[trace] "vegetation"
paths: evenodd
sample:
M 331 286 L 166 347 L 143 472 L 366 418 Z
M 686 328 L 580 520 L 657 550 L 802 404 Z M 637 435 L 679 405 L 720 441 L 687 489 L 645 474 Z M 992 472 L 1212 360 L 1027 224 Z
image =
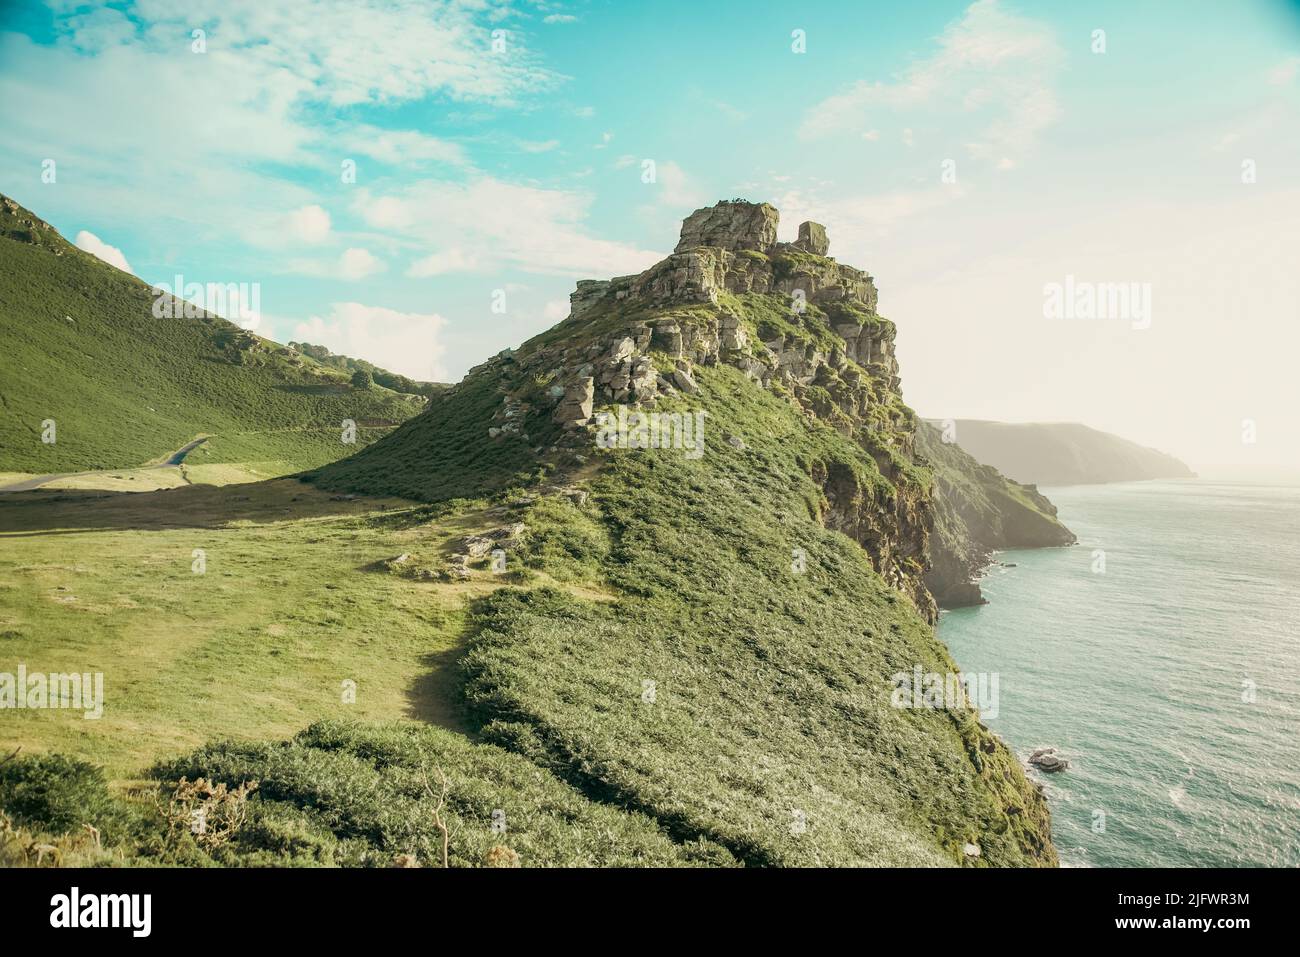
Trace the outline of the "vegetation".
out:
M 0 198 L 0 334 L 6 346 L 0 356 L 0 446 L 5 470 L 44 473 L 138 466 L 175 451 L 199 435 L 212 436 L 200 455 L 206 462 L 278 461 L 286 471 L 315 466 L 341 457 L 385 433 L 423 408 L 423 398 L 383 389 L 352 391 L 348 374 L 253 334 L 207 313 L 195 318 L 158 318 L 153 315 L 154 294 L 148 285 L 73 247 L 28 212 Z M 356 446 L 341 442 L 345 418 L 357 422 Z
M 287 346 L 313 359 L 322 365 L 350 373 L 361 371 L 369 373 L 373 382 L 399 393 L 431 396 L 448 387 L 445 383 L 422 382 L 381 368 L 365 360 L 332 353 L 327 347 L 304 342 L 290 341 Z
M 956 665 L 912 602 L 873 568 L 867 543 L 901 512 L 919 527 L 936 471 L 899 451 L 914 420 L 895 392 L 881 389 L 860 421 L 838 408 L 848 381 L 829 371 L 805 392 L 818 415 L 727 365 L 695 367 L 698 393 L 658 399 L 658 411 L 706 411 L 706 451 L 596 449 L 584 432 L 567 438 L 550 421 L 545 394 L 556 377 L 503 352 L 380 441 L 301 477 L 219 487 L 187 485 L 128 497 L 109 490 L 14 493 L 0 498 L 0 651 L 32 670 L 104 672 L 106 703 L 98 721 L 68 711 L 16 712 L 0 728 L 0 754 L 25 749 L 0 778 L 0 850 L 8 861 L 313 866 L 910 865 L 1007 866 L 1055 864 L 1045 803 L 1014 757 L 962 700 L 927 708 L 895 708 L 893 675 L 954 672 Z M 253 386 L 285 357 L 250 346 L 237 366 L 198 349 L 181 366 L 153 353 L 143 376 L 194 366 L 219 405 Z M 813 351 L 832 345 L 831 316 L 814 308 L 794 322 L 773 296 L 727 299 L 752 334 L 769 331 Z M 258 439 L 259 414 L 235 403 L 227 429 L 211 428 L 211 461 L 302 461 L 306 455 Z M 586 341 L 665 307 L 600 303 L 519 350 Z M 353 394 L 344 368 L 304 369 L 331 378 L 329 401 L 391 400 L 381 387 Z M 39 243 L 0 242 L 0 254 L 57 258 Z M 895 556 L 887 571 L 920 576 L 920 552 Z M 499 569 L 484 544 L 509 542 Z M 794 255 L 784 269 L 814 268 Z

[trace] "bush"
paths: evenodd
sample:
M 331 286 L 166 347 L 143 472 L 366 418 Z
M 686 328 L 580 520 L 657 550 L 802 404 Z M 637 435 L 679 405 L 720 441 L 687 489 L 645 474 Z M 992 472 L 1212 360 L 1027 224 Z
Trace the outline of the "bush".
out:
M 351 383 L 353 388 L 362 391 L 369 390 L 373 387 L 374 381 L 370 372 L 364 369 L 358 369 L 352 374 Z
M 121 822 L 121 810 L 108 791 L 106 781 L 101 769 L 89 763 L 57 754 L 49 754 L 16 759 L 0 766 L 0 810 L 7 812 L 15 824 L 56 834 L 64 834 L 80 830 L 84 824 L 91 824 L 102 829 L 110 829 Z

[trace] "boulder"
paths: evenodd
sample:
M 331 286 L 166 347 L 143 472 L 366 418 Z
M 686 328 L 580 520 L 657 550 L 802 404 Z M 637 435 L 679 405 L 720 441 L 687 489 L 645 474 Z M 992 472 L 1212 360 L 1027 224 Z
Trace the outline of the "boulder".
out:
M 567 386 L 564 395 L 553 414 L 553 421 L 568 429 L 578 428 L 587 424 L 591 417 L 594 398 L 594 379 L 589 376 L 574 381 Z
M 829 240 L 824 226 L 815 222 L 807 221 L 800 224 L 797 240 L 793 245 L 807 252 L 820 256 L 826 256 L 829 248 Z
M 1044 771 L 1055 772 L 1064 770 L 1069 767 L 1069 761 L 1061 758 L 1056 748 L 1052 747 L 1036 748 L 1028 758 L 1029 763 Z

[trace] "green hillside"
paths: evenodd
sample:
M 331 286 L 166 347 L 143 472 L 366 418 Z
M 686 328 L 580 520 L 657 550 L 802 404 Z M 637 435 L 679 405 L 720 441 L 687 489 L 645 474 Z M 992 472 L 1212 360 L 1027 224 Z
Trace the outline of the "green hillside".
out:
M 519 517 L 528 525 L 527 569 L 614 596 L 596 602 L 554 588 L 504 589 L 477 605 L 467 661 L 471 710 L 486 739 L 529 757 L 590 795 L 652 815 L 678 837 L 707 837 L 747 864 L 958 864 L 967 843 L 980 845 L 986 864 L 1052 863 L 1045 806 L 1010 754 L 969 709 L 900 710 L 890 706 L 889 677 L 919 665 L 927 672 L 951 673 L 956 667 L 931 629 L 935 606 L 921 580 L 928 570 L 932 527 L 966 514 L 934 504 L 936 473 L 914 447 L 917 421 L 898 395 L 890 323 L 876 314 L 869 277 L 808 252 L 779 246 L 767 254 L 700 247 L 686 255 L 707 263 L 698 273 L 677 256 L 639 276 L 615 280 L 589 305 L 576 295 L 573 317 L 518 349 L 490 360 L 384 441 L 308 476 L 326 488 L 400 495 L 433 501 L 526 488 L 542 497 Z M 589 378 L 596 396 L 637 398 L 645 411 L 705 412 L 713 428 L 698 460 L 672 449 L 596 449 L 591 428 L 566 431 L 564 406 Z M 986 505 L 1015 525 L 1019 509 L 1041 517 L 1056 545 L 1072 537 L 1031 496 L 990 472 L 972 474 Z M 792 318 L 785 283 L 850 289 L 817 297 Z M 660 285 L 711 273 L 716 266 L 728 283 L 710 296 Z M 565 489 L 580 476 L 591 496 L 578 508 Z M 796 810 L 817 824 L 794 836 L 788 825 Z M 645 680 L 654 682 L 658 700 L 649 706 L 639 696 Z M 973 464 L 945 459 L 938 475 Z M 615 411 L 619 403 L 596 400 L 593 411 Z M 804 572 L 791 571 L 796 554 L 807 556 Z
M 73 715 L 19 723 L 0 745 L 30 749 L 0 776 L 0 798 L 31 849 L 48 835 L 74 859 L 263 865 L 438 863 L 445 823 L 451 864 L 627 864 L 786 866 L 1054 866 L 1047 801 L 957 681 L 957 665 L 934 632 L 933 559 L 951 524 L 973 541 L 966 511 L 935 502 L 940 485 L 972 480 L 996 518 L 1013 525 L 1025 509 L 1059 530 L 1047 506 L 960 456 L 927 455 L 915 416 L 902 400 L 891 322 L 878 314 L 873 279 L 808 244 L 752 243 L 752 225 L 775 237 L 775 209 L 737 201 L 692 216 L 677 253 L 638 276 L 579 284 L 570 318 L 517 349 L 500 353 L 430 400 L 429 408 L 357 454 L 289 479 L 224 490 L 200 486 L 129 496 L 17 493 L 0 501 L 11 589 L 0 589 L 0 625 L 26 662 L 52 670 L 71 652 L 90 667 L 113 664 L 118 697 L 89 731 Z M 83 805 L 132 818 L 103 851 L 79 843 L 63 790 L 94 772 L 42 765 L 51 750 L 140 777 L 106 803 L 90 783 Z M 226 797 L 205 798 L 215 813 L 251 782 L 230 841 L 204 844 L 158 817 L 199 777 Z M 897 695 L 917 673 L 948 691 L 935 699 Z M 356 677 L 356 701 L 340 701 L 340 680 Z M 191 573 L 193 548 L 205 548 L 208 572 Z M 604 414 L 631 427 L 614 443 Z M 630 415 L 660 413 L 654 434 Z
M 147 284 L 73 247 L 48 226 L 13 201 L 0 196 L 0 338 L 0 471 L 51 473 L 142 465 L 174 452 L 199 435 L 211 436 L 194 457 L 202 463 L 276 461 L 287 471 L 318 465 L 356 450 L 342 442 L 343 419 L 357 422 L 356 445 L 365 445 L 421 409 L 425 399 L 377 387 L 364 391 L 353 390 L 346 372 L 326 366 L 214 316 L 166 319 L 153 316 L 154 295 Z M 54 443 L 42 442 L 45 421 L 55 421 Z
M 932 568 L 927 574 L 927 584 L 942 607 L 956 607 L 981 603 L 983 599 L 975 575 L 988 561 L 992 552 L 1000 549 L 1049 547 L 1073 544 L 1077 537 L 1057 520 L 1055 506 L 1034 487 L 1013 482 L 992 467 L 980 463 L 957 444 L 943 441 L 941 432 L 927 422 L 917 423 L 917 448 L 935 474 L 935 522 L 931 545 Z

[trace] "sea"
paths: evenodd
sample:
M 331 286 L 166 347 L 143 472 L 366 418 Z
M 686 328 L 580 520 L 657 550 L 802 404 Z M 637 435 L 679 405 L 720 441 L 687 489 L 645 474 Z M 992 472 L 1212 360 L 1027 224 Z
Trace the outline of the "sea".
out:
M 1123 867 L 1300 866 L 1300 486 L 1189 479 L 1043 489 L 1080 541 L 1073 547 L 1000 552 L 981 585 L 988 605 L 944 612 L 938 630 L 964 673 L 997 675 L 998 701 L 986 723 L 1024 760 L 1038 747 L 1055 747 L 1070 767 L 1054 773 L 1030 770 L 1043 785 L 1052 811 L 1054 840 L 1064 866 Z

